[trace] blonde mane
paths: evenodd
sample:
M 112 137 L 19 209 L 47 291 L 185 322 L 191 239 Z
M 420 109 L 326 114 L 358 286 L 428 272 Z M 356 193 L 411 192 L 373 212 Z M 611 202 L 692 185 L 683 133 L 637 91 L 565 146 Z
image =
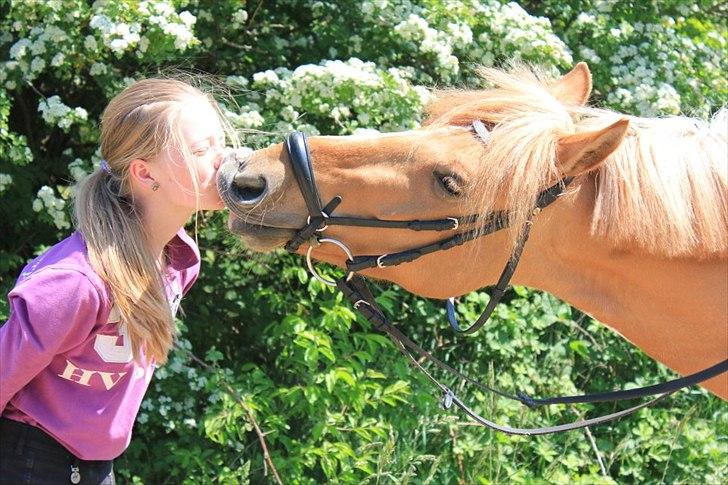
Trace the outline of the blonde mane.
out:
M 622 119 L 630 120 L 630 130 L 620 146 L 593 175 L 597 190 L 591 225 L 592 233 L 620 247 L 636 246 L 654 254 L 670 257 L 724 257 L 728 252 L 728 110 L 724 108 L 709 122 L 683 117 L 659 118 L 639 118 L 601 109 L 564 104 L 557 99 L 550 88 L 554 80 L 541 69 L 520 65 L 509 70 L 483 69 L 481 75 L 494 89 L 475 91 L 452 90 L 439 92 L 427 109 L 428 117 L 424 128 L 452 125 L 466 126 L 478 119 L 493 125 L 491 137 L 481 161 L 483 169 L 470 200 L 473 209 L 481 213 L 498 208 L 499 202 L 515 212 L 517 228 L 526 220 L 539 191 L 562 177 L 555 161 L 558 137 L 581 130 L 596 130 Z

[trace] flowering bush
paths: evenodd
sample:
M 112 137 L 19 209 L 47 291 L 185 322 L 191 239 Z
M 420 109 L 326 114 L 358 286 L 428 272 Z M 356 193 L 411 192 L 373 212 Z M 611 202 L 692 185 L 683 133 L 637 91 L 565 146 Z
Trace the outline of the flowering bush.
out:
M 98 117 L 109 98 L 134 79 L 176 67 L 218 75 L 230 93 L 219 101 L 248 146 L 260 147 L 295 129 L 324 134 L 345 134 L 367 129 L 391 131 L 418 126 L 430 87 L 476 85 L 478 65 L 499 65 L 515 57 L 563 72 L 578 60 L 586 60 L 593 71 L 596 103 L 636 115 L 698 114 L 706 117 L 728 101 L 725 8 L 718 0 L 645 2 L 553 0 L 512 2 L 463 0 L 280 0 L 276 2 L 180 0 L 8 1 L 0 9 L 0 286 L 6 294 L 25 261 L 71 231 L 69 209 L 73 183 L 98 164 Z M 178 350 L 158 373 L 140 413 L 134 441 L 116 465 L 120 482 L 260 483 L 266 473 L 252 420 L 262 428 L 275 467 L 286 482 L 403 483 L 416 477 L 424 483 L 490 483 L 547 481 L 559 483 L 688 482 L 720 483 L 727 479 L 728 410 L 723 402 L 694 389 L 628 420 L 591 430 L 593 440 L 578 432 L 552 437 L 512 438 L 461 425 L 453 414 L 442 413 L 428 383 L 413 373 L 389 342 L 373 332 L 334 292 L 309 279 L 298 258 L 286 255 L 250 255 L 226 232 L 222 213 L 205 217 L 199 235 L 204 261 L 200 281 L 185 301 L 186 313 Z M 548 295 L 516 287 L 508 304 L 499 306 L 492 324 L 478 338 L 455 341 L 449 333 L 440 334 L 443 310 L 392 287 L 384 287 L 378 300 L 389 313 L 399 316 L 408 333 L 462 370 L 504 388 L 524 387 L 543 395 L 608 389 L 619 383 L 643 385 L 670 377 L 668 372 L 599 324 Z M 473 407 L 497 421 L 526 426 L 573 419 L 584 411 L 558 407 L 544 415 L 474 392 Z M 486 297 L 476 292 L 462 306 L 474 316 Z M 589 413 L 610 412 L 610 405 L 587 406 Z M 0 320 L 7 318 L 7 302 L 0 303 Z

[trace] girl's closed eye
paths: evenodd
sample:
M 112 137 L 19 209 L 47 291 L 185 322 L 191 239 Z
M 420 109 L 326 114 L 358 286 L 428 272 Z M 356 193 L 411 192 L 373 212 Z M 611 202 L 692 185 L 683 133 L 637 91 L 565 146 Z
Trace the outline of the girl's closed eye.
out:
M 192 152 L 194 155 L 200 157 L 205 155 L 209 151 L 211 147 L 208 145 L 202 145 L 204 146 L 199 146 L 194 148 Z

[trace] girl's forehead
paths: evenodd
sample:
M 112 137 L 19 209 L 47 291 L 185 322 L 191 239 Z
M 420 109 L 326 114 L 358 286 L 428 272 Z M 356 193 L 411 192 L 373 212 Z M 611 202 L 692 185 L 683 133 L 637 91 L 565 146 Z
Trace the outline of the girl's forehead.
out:
M 218 137 L 224 134 L 222 126 L 217 112 L 208 101 L 204 99 L 194 100 L 184 104 L 181 110 L 179 120 L 180 124 L 179 128 L 182 135 L 187 142 L 192 143 L 212 137 Z

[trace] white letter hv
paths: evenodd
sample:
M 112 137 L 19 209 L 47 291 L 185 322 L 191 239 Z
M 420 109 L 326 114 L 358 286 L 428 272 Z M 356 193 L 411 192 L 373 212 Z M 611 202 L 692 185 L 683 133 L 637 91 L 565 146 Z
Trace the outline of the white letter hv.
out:
M 98 374 L 101 378 L 107 391 L 115 386 L 126 373 L 127 372 L 115 373 L 89 370 L 80 368 L 67 360 L 67 365 L 62 374 L 58 374 L 58 376 L 70 381 L 86 386 L 90 386 L 89 382 L 94 374 Z

